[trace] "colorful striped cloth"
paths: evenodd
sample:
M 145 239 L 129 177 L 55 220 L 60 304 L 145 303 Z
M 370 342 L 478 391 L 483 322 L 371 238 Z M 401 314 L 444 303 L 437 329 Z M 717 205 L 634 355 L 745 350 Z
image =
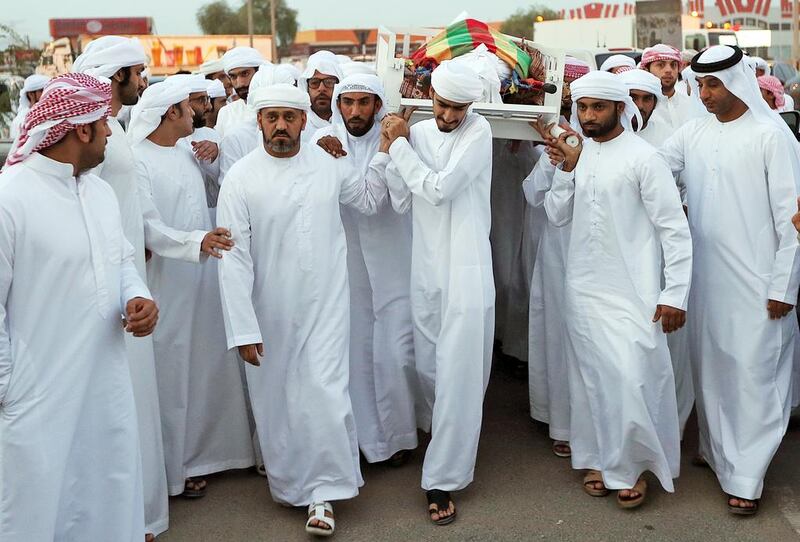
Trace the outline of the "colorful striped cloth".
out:
M 496 55 L 518 73 L 522 79 L 527 78 L 532 58 L 505 35 L 489 28 L 486 23 L 473 19 L 467 19 L 455 23 L 436 36 L 412 54 L 411 59 L 417 65 L 433 60 L 437 65 L 443 61 L 451 59 L 467 53 L 475 49 L 479 44 L 484 44 L 490 52 Z

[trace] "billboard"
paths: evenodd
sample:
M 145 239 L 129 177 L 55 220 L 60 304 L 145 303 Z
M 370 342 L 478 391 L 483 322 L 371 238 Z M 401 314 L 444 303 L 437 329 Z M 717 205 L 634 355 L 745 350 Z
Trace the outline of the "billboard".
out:
M 205 61 L 218 59 L 229 49 L 238 46 L 250 46 L 249 35 L 128 35 L 127 37 L 138 38 L 149 58 L 148 67 L 153 75 L 166 75 L 173 74 L 181 70 L 193 72 Z M 271 60 L 271 37 L 267 35 L 254 35 L 253 40 L 253 45 L 267 60 Z M 83 51 L 94 38 L 90 36 L 84 36 L 81 40 L 81 47 Z
M 678 49 L 682 49 L 682 0 L 641 0 L 636 2 L 636 23 L 637 47 L 644 48 L 660 43 L 670 45 Z
M 65 37 L 77 37 L 81 35 L 115 35 L 138 34 L 151 34 L 153 26 L 152 18 L 146 17 L 124 17 L 120 18 L 83 18 L 49 19 L 50 36 L 54 39 Z

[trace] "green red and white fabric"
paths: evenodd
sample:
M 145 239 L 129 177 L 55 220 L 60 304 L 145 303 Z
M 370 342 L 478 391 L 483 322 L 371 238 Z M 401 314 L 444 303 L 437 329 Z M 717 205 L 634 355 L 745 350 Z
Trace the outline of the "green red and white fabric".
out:
M 529 69 L 532 61 L 530 56 L 520 48 L 507 36 L 488 27 L 486 23 L 473 19 L 465 19 L 451 25 L 412 54 L 411 59 L 415 65 L 429 64 L 433 61 L 437 65 L 445 60 L 449 60 L 472 51 L 481 44 L 485 45 L 488 50 L 510 66 L 523 79 L 527 78 Z

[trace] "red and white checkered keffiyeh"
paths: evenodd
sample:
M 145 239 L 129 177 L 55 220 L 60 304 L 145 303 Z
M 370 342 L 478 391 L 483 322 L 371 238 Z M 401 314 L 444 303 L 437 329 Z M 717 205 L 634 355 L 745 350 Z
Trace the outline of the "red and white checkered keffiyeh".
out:
M 12 148 L 6 162 L 7 166 L 22 162 L 33 153 L 51 146 L 56 143 L 77 126 L 94 122 L 107 117 L 111 110 L 111 82 L 105 82 L 89 75 L 78 73 L 71 73 L 52 79 L 45 87 L 42 97 L 29 111 L 25 117 L 19 135 Z
M 658 61 L 675 61 L 680 64 L 682 59 L 680 50 L 665 44 L 657 44 L 644 50 L 642 56 L 640 64 L 642 68 L 646 68 L 650 63 Z
M 785 97 L 785 90 L 783 85 L 778 78 L 770 75 L 765 75 L 757 78 L 759 87 L 772 93 L 775 98 L 775 104 L 778 110 L 784 107 L 786 102 Z
M 589 64 L 570 56 L 565 57 L 565 66 L 564 75 L 565 79 L 569 79 L 573 80 L 589 73 L 590 69 Z

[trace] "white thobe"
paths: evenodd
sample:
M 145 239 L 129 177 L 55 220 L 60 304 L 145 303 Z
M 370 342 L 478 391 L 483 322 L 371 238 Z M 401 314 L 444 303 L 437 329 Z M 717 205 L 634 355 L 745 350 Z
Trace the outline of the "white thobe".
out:
M 180 140 L 180 144 L 186 145 L 189 151 L 193 153 L 192 142 L 210 141 L 218 145 L 218 155 L 213 161 L 201 160 L 195 156 L 196 161 L 202 173 L 206 191 L 206 196 L 207 204 L 211 214 L 213 224 L 214 220 L 216 203 L 218 196 L 221 171 L 221 158 L 220 153 L 221 139 L 219 134 L 214 128 L 206 127 L 201 127 L 195 129 L 192 135 L 186 137 Z
M 254 461 L 250 432 L 239 370 L 235 356 L 227 352 L 221 320 L 221 306 L 216 285 L 216 259 L 200 259 L 200 242 L 212 226 L 201 172 L 191 151 L 184 145 L 161 147 L 146 139 L 133 148 L 144 212 L 145 244 L 154 253 L 147 266 L 149 284 L 162 308 L 158 327 L 154 335 L 155 353 L 169 494 L 174 496 L 183 492 L 185 478 L 252 466 Z
M 571 407 L 570 436 L 573 468 L 599 470 L 608 489 L 632 488 L 644 471 L 652 471 L 667 491 L 673 491 L 673 480 L 679 473 L 680 439 L 673 371 L 662 323 L 651 321 L 659 304 L 686 310 L 691 272 L 692 249 L 688 225 L 674 180 L 666 164 L 658 157 L 656 149 L 627 130 L 608 142 L 586 141 L 577 166 L 572 173 L 556 170 L 551 188 L 544 198 L 548 217 L 555 225 L 572 224 L 565 276 L 565 324 Z M 662 283 L 662 255 L 665 287 Z
M 700 452 L 715 471 L 724 492 L 746 499 L 760 498 L 764 476 L 787 428 L 791 399 L 790 384 L 797 326 L 795 311 L 780 320 L 769 320 L 767 309 L 769 299 L 795 304 L 798 296 L 798 238 L 790 220 L 796 209 L 798 171 L 794 172 L 790 142 L 777 126 L 758 122 L 750 111 L 735 121 L 720 123 L 714 115 L 692 121 L 663 144 L 661 152 L 675 172 L 680 172 L 687 185 L 688 211 L 695 253 L 689 316 L 690 348 L 696 386 L 698 421 L 700 428 Z
M 354 497 L 362 484 L 356 430 L 348 389 L 349 317 L 349 297 L 347 276 L 347 246 L 338 204 L 350 205 L 366 213 L 374 213 L 386 199 L 386 188 L 376 176 L 360 176 L 347 162 L 336 160 L 314 145 L 301 145 L 300 153 L 290 158 L 273 158 L 260 146 L 240 161 L 228 173 L 219 195 L 218 222 L 231 230 L 235 246 L 220 262 L 220 286 L 228 348 L 263 342 L 264 356 L 259 367 L 246 365 L 247 380 L 271 494 L 276 501 L 295 506 Z
M 256 112 L 248 106 L 246 100 L 239 99 L 225 105 L 219 110 L 216 124 L 214 129 L 218 132 L 220 138 L 224 138 L 230 131 L 243 124 L 256 118 Z
M 416 362 L 425 409 L 417 415 L 432 434 L 423 465 L 422 489 L 458 490 L 467 486 L 473 478 L 482 418 L 483 399 L 490 373 L 494 331 L 494 307 L 495 295 L 489 238 L 491 224 L 490 197 L 492 158 L 491 132 L 488 122 L 480 115 L 469 113 L 458 128 L 449 133 L 440 132 L 433 118 L 411 126 L 410 141 L 403 137 L 394 141 L 389 151 L 392 162 L 387 168 L 387 179 L 393 207 L 399 212 L 412 211 L 412 251 L 411 296 Z
M 549 435 L 552 440 L 570 441 L 570 403 L 568 373 L 565 345 L 564 312 L 565 308 L 564 281 L 571 226 L 567 224 L 559 228 L 548 221 L 544 226 L 539 244 L 530 287 L 529 318 L 529 394 L 531 418 L 549 424 Z M 545 195 L 551 186 L 555 169 L 547 155 L 543 154 L 530 174 L 523 182 L 523 191 L 529 205 L 543 210 Z
M 667 340 L 674 371 L 681 434 L 683 438 L 683 432 L 694 405 L 695 398 L 690 357 L 689 352 L 688 327 L 684 327 L 667 335 Z M 644 129 L 635 133 L 655 148 L 659 148 L 675 131 L 664 124 L 663 120 L 651 118 Z M 677 181 L 682 201 L 685 201 L 685 184 L 681 181 Z
M 230 130 L 222 140 L 220 144 L 220 165 L 219 184 L 221 185 L 226 174 L 236 162 L 251 152 L 263 142 L 261 133 L 258 126 L 257 121 L 253 120 L 244 123 Z
M 323 128 L 329 127 L 332 123 L 328 120 L 324 120 L 311 110 L 307 111 L 307 122 L 304 130 L 302 131 L 301 136 L 302 142 L 307 144 L 312 142 L 317 131 Z
M 124 237 L 117 199 L 109 186 L 93 174 L 73 178 L 73 167 L 35 153 L 24 162 L 10 167 L 0 177 L 0 424 L 0 539 L 4 542 L 43 542 L 84 540 L 141 542 L 145 534 L 140 454 L 135 404 L 121 321 L 127 301 L 135 297 L 151 298 L 133 263 L 134 250 Z
M 347 206 L 342 206 L 341 213 L 347 244 L 347 264 L 350 295 L 350 395 L 354 413 L 359 447 L 367 460 L 372 463 L 387 460 L 397 451 L 417 448 L 417 426 L 414 402 L 419 388 L 414 364 L 413 335 L 410 300 L 411 240 L 411 222 L 409 216 L 395 213 L 387 204 L 375 216 L 367 216 Z M 377 176 L 384 179 L 389 159 L 387 154 L 378 152 L 380 141 L 380 125 L 377 120 L 370 132 L 360 137 L 354 137 L 340 124 L 318 130 L 314 140 L 331 135 L 339 139 L 348 155 L 340 159 L 350 162 L 351 166 L 363 176 Z
M 652 117 L 658 123 L 664 124 L 674 131 L 680 128 L 690 120 L 698 116 L 701 108 L 699 108 L 697 98 L 675 91 L 672 97 L 666 97 L 660 98 Z
M 157 536 L 168 529 L 168 499 L 157 382 L 152 336 L 136 338 L 129 334 L 125 334 L 126 347 L 136 403 L 141 449 L 144 493 L 145 497 L 145 521 L 147 532 Z M 146 274 L 143 218 L 134 159 L 126 134 L 116 118 L 110 117 L 108 121 L 112 133 L 107 142 L 104 161 L 94 172 L 113 187 L 119 204 L 124 234 L 134 248 L 134 262 L 142 280 L 146 280 Z
M 534 148 L 531 142 L 493 139 L 493 162 L 491 196 L 492 214 L 492 225 L 490 237 L 496 294 L 496 310 L 495 337 L 500 341 L 503 353 L 519 360 L 528 360 L 528 303 L 535 256 L 540 235 L 546 221 L 545 213 L 541 207 L 536 208 L 527 206 L 519 185 L 535 164 L 540 151 Z

